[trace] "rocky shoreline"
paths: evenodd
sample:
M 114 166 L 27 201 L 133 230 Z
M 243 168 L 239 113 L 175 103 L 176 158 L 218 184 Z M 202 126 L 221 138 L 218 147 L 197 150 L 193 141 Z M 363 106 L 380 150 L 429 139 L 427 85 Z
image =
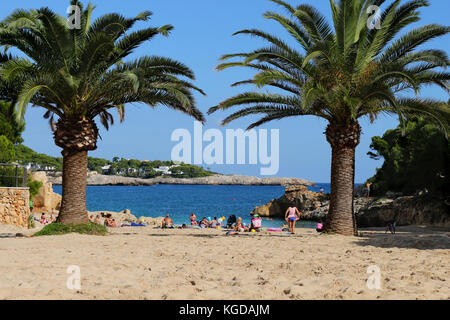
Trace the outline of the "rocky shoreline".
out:
M 448 206 L 440 199 L 433 198 L 430 196 L 399 196 L 395 195 L 378 198 L 356 197 L 354 201 L 355 213 L 358 227 L 362 228 L 371 227 L 385 227 L 390 222 L 395 220 L 399 226 L 414 225 L 423 225 L 437 227 L 450 228 L 450 215 Z M 285 188 L 285 193 L 282 197 L 275 199 L 264 205 L 255 208 L 252 212 L 264 217 L 284 217 L 284 214 L 289 206 L 296 206 L 302 213 L 302 219 L 306 220 L 315 221 L 325 220 L 329 206 L 329 195 L 310 191 L 304 186 L 290 186 Z
M 147 179 L 117 176 L 102 175 L 92 172 L 88 172 L 87 183 L 90 186 L 148 186 L 158 184 L 192 185 L 237 185 L 256 186 L 263 185 L 282 186 L 295 185 L 314 186 L 314 182 L 299 178 L 289 178 L 271 177 L 261 178 L 252 176 L 234 175 L 215 175 L 206 177 L 194 178 L 162 178 L 162 177 Z M 62 185 L 62 178 L 60 174 L 52 175 L 48 174 L 47 177 L 49 182 L 55 185 Z

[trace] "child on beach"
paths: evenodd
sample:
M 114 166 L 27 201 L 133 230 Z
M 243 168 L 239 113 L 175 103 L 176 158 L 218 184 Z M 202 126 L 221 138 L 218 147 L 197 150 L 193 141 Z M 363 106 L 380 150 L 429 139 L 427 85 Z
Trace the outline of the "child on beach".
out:
M 239 232 L 249 231 L 249 229 L 244 226 L 242 222 L 242 218 L 240 217 L 239 217 L 236 222 L 235 227 L 234 225 L 234 230 L 238 231 Z
M 320 233 L 324 232 L 324 225 L 322 221 L 321 221 L 317 224 L 316 229 L 316 231 Z
M 250 230 L 251 230 L 259 231 L 261 229 L 262 225 L 262 221 L 258 214 L 254 214 L 256 215 L 253 215 L 253 219 L 251 221 L 251 225 Z
M 293 235 L 294 234 L 295 224 L 297 220 L 299 220 L 301 215 L 299 211 L 296 207 L 289 207 L 286 212 L 285 214 L 285 218 L 286 220 L 289 224 L 289 233 L 290 231 Z

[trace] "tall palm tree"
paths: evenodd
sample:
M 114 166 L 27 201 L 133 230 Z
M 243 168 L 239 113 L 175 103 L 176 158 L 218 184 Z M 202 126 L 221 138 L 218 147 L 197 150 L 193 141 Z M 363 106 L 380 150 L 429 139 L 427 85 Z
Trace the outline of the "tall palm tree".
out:
M 421 115 L 436 123 L 447 132 L 450 124 L 448 106 L 439 101 L 404 96 L 408 91 L 418 93 L 422 86 L 432 84 L 438 85 L 448 92 L 449 74 L 441 69 L 447 67 L 449 61 L 446 53 L 440 50 L 418 50 L 419 46 L 430 40 L 447 34 L 450 30 L 448 26 L 426 25 L 410 31 L 401 36 L 396 37 L 405 27 L 419 20 L 418 8 L 429 5 L 427 0 L 393 1 L 382 11 L 378 26 L 367 22 L 372 20 L 368 13 L 371 5 L 383 6 L 384 0 L 330 0 L 334 28 L 328 24 L 326 18 L 312 6 L 302 4 L 295 7 L 281 0 L 270 0 L 285 8 L 287 16 L 273 12 L 265 12 L 264 17 L 279 23 L 292 38 L 288 43 L 279 37 L 256 29 L 241 30 L 235 33 L 255 36 L 268 42 L 267 46 L 251 52 L 224 55 L 221 60 L 238 59 L 220 64 L 216 69 L 221 70 L 235 66 L 255 69 L 257 74 L 251 79 L 238 82 L 232 86 L 253 84 L 259 88 L 268 86 L 276 89 L 278 93 L 263 93 L 259 91 L 244 92 L 228 99 L 210 109 L 209 113 L 237 106 L 243 107 L 224 119 L 223 125 L 241 117 L 262 114 L 262 118 L 250 125 L 249 130 L 270 121 L 289 117 L 310 115 L 319 117 L 329 121 L 325 133 L 332 150 L 331 177 L 331 201 L 326 223 L 327 230 L 346 235 L 356 234 L 356 225 L 353 213 L 353 200 L 355 149 L 360 142 L 361 128 L 357 120 L 368 116 L 372 122 L 382 113 L 398 115 L 402 124 L 411 116 Z
M 201 112 L 196 108 L 193 91 L 203 92 L 189 81 L 182 78 L 194 79 L 194 74 L 189 68 L 181 63 L 165 57 L 151 56 L 144 56 L 132 61 L 124 61 L 138 46 L 160 34 L 166 36 L 173 29 L 169 24 L 158 28 L 149 27 L 135 31 L 130 30 L 138 21 L 147 21 L 152 13 L 146 11 L 131 19 L 115 13 L 105 15 L 91 22 L 94 7 L 90 3 L 85 9 L 78 0 L 72 0 L 71 4 L 81 7 L 81 28 L 70 28 L 66 19 L 47 8 L 35 10 L 16 10 L 0 24 L 0 45 L 6 48 L 12 47 L 18 49 L 27 58 L 16 57 L 3 63 L 0 69 L 0 74 L 5 81 L 12 82 L 21 79 L 18 96 L 15 106 L 18 116 L 23 119 L 28 103 L 46 109 L 44 117 L 50 120 L 56 145 L 62 148 L 63 162 L 63 192 L 61 210 L 58 218 L 59 222 L 67 224 L 87 223 L 86 197 L 87 152 L 96 149 L 99 132 L 95 121 L 97 118 L 106 129 L 115 122 L 111 110 L 116 110 L 123 121 L 125 105 L 129 103 L 144 103 L 152 107 L 163 105 L 185 113 L 202 122 L 204 118 Z

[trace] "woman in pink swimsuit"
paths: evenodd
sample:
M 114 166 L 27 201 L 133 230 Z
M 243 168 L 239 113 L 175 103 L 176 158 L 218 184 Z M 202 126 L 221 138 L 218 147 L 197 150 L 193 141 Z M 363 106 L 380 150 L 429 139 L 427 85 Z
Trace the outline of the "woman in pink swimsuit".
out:
M 289 232 L 293 233 L 294 234 L 295 225 L 296 221 L 300 219 L 300 214 L 299 210 L 295 207 L 289 207 L 286 212 L 285 214 L 285 218 L 286 220 L 289 224 Z

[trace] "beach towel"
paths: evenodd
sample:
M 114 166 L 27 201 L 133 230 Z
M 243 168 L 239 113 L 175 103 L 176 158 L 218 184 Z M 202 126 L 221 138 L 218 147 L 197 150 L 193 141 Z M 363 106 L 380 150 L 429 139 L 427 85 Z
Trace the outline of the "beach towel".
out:
M 129 226 L 134 227 L 144 227 L 147 225 L 143 224 L 131 223 L 131 225 Z

